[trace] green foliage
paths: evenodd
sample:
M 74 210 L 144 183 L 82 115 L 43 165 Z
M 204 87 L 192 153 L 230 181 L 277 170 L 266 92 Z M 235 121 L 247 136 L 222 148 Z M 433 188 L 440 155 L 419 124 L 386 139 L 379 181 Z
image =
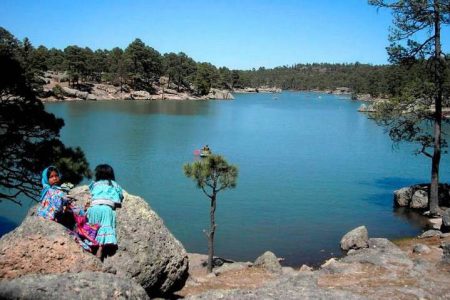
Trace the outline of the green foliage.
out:
M 56 84 L 52 89 L 53 94 L 59 98 L 62 98 L 64 96 L 64 92 L 62 88 L 59 84 Z
M 431 178 L 429 207 L 432 215 L 439 214 L 438 198 L 439 170 L 442 147 L 446 147 L 446 142 L 442 135 L 442 105 L 448 103 L 448 76 L 449 62 L 441 47 L 441 26 L 450 24 L 450 0 L 399 0 L 395 1 L 381 0 L 369 0 L 369 4 L 379 7 L 392 9 L 393 15 L 393 26 L 389 38 L 391 44 L 388 48 L 390 61 L 400 67 L 408 66 L 413 78 L 405 84 L 399 84 L 398 96 L 380 105 L 375 116 L 379 123 L 384 125 L 395 143 L 402 141 L 413 142 L 421 145 L 416 153 L 421 153 L 432 159 L 431 168 Z M 428 150 L 432 148 L 433 154 Z
M 238 170 L 236 166 L 228 164 L 228 163 L 221 155 L 211 155 L 193 163 L 184 165 L 184 174 L 195 181 L 198 188 L 201 188 L 208 197 L 211 197 L 220 191 L 229 188 L 235 188 L 238 174 Z
M 189 178 L 193 179 L 199 189 L 200 188 L 210 200 L 210 229 L 206 234 L 208 238 L 208 272 L 212 272 L 214 251 L 214 238 L 216 226 L 215 221 L 216 200 L 218 192 L 230 188 L 235 188 L 238 174 L 238 170 L 236 166 L 230 165 L 221 155 L 211 155 L 193 163 L 184 165 L 184 174 Z
M 190 89 L 190 82 L 196 71 L 196 65 L 195 61 L 184 53 L 182 52 L 177 54 L 173 53 L 164 54 L 163 61 L 163 65 L 164 73 L 169 79 L 168 86 L 172 81 L 177 87 L 178 92 L 181 88 L 185 88 Z
M 90 176 L 88 165 L 83 153 L 79 148 L 73 149 L 65 147 L 59 139 L 59 132 L 64 125 L 64 121 L 45 111 L 43 104 L 36 98 L 31 79 L 35 76 L 27 71 L 28 66 L 23 66 L 30 58 L 23 56 L 30 54 L 30 46 L 27 42 L 25 47 L 8 32 L 0 27 L 0 188 L 0 200 L 8 200 L 21 204 L 19 195 L 23 195 L 30 198 L 36 199 L 41 188 L 40 181 L 40 173 L 46 167 L 53 164 L 60 166 L 74 184 L 80 182 L 83 176 Z
M 197 70 L 196 75 L 194 81 L 195 90 L 198 95 L 207 95 L 214 84 L 218 81 L 219 77 L 216 67 L 209 63 L 199 63 L 197 66 Z
M 184 53 L 168 53 L 161 56 L 159 52 L 148 46 L 141 39 L 135 39 L 123 50 L 117 47 L 110 50 L 93 50 L 76 46 L 68 46 L 62 51 L 54 48 L 50 49 L 40 45 L 36 50 L 27 38 L 23 42 L 23 50 L 17 54 L 24 63 L 27 74 L 39 75 L 29 79 L 34 84 L 33 89 L 38 90 L 42 84 L 37 79 L 43 71 L 50 70 L 67 72 L 71 85 L 79 85 L 84 82 L 109 82 L 124 89 L 128 86 L 137 89 L 153 91 L 152 85 L 159 82 L 159 77 L 165 75 L 168 79 L 167 88 L 175 86 L 178 91 L 193 91 L 199 95 L 207 95 L 211 88 L 230 89 L 250 87 L 257 88 L 263 86 L 278 87 L 283 89 L 302 90 L 332 90 L 338 87 L 349 87 L 354 94 L 361 93 L 384 97 L 398 96 L 403 85 L 411 79 L 411 75 L 420 70 L 413 66 L 401 64 L 395 65 L 376 66 L 358 63 L 350 64 L 330 64 L 326 63 L 298 64 L 267 69 L 263 67 L 250 70 L 231 70 L 225 67 L 218 68 L 208 63 L 198 63 Z M 394 47 L 391 52 L 404 53 Z M 450 85 L 447 79 L 444 84 Z
M 130 60 L 129 70 L 132 75 L 133 87 L 136 89 L 152 90 L 151 84 L 157 81 L 162 73 L 162 62 L 160 53 L 148 46 L 139 39 L 135 39 L 125 50 L 125 56 Z

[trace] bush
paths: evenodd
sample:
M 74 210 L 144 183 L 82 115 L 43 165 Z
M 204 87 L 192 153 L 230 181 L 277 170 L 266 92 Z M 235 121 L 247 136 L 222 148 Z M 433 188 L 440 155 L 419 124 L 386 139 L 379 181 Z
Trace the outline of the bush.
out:
M 59 84 L 56 84 L 52 89 L 52 91 L 55 96 L 59 98 L 62 98 L 64 96 L 64 92 L 62 88 Z

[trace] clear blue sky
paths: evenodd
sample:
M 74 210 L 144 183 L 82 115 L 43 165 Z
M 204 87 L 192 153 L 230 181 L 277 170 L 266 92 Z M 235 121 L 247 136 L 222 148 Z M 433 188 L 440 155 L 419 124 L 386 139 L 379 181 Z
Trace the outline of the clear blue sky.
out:
M 389 10 L 380 10 L 368 5 L 366 0 L 135 0 L 99 0 L 81 1 L 53 0 L 49 1 L 21 0 L 0 0 L 0 24 L 21 40 L 27 36 L 35 46 L 43 45 L 62 49 L 69 45 L 76 45 L 93 49 L 110 49 L 116 46 L 124 48 L 136 38 L 140 38 L 148 45 L 162 53 L 183 51 L 197 61 L 210 62 L 219 67 L 226 66 L 230 68 L 245 69 L 317 62 L 341 63 L 358 61 L 363 63 L 380 64 L 387 63 L 386 45 L 391 16 Z

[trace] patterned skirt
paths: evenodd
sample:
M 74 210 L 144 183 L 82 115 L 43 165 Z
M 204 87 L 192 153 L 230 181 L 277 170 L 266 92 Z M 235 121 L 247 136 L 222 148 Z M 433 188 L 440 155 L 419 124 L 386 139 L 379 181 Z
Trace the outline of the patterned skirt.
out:
M 117 245 L 116 228 L 116 213 L 110 206 L 106 205 L 94 205 L 87 210 L 87 216 L 89 224 L 96 224 L 101 225 L 97 233 L 96 240 L 100 245 Z

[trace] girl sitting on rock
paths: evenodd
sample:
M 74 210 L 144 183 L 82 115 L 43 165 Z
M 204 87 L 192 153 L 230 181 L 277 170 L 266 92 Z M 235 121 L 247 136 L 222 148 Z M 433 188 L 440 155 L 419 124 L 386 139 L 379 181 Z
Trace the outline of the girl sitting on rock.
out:
M 51 165 L 42 172 L 42 181 L 43 189 L 41 193 L 40 201 L 41 205 L 39 207 L 37 211 L 37 215 L 50 220 L 61 222 L 63 212 L 64 212 L 66 207 L 69 203 L 69 201 L 66 197 L 66 192 L 62 190 L 59 185 L 60 181 L 60 174 L 57 168 Z
M 122 189 L 115 181 L 115 175 L 112 167 L 106 164 L 100 164 L 95 169 L 95 182 L 92 182 L 89 187 L 91 193 L 92 199 L 91 205 L 87 211 L 87 217 L 90 224 L 99 224 L 100 228 L 97 234 L 96 239 L 99 245 L 97 255 L 101 260 L 105 255 L 105 247 L 109 248 L 112 250 L 117 248 L 116 225 L 116 207 L 120 207 L 123 199 L 123 194 Z

